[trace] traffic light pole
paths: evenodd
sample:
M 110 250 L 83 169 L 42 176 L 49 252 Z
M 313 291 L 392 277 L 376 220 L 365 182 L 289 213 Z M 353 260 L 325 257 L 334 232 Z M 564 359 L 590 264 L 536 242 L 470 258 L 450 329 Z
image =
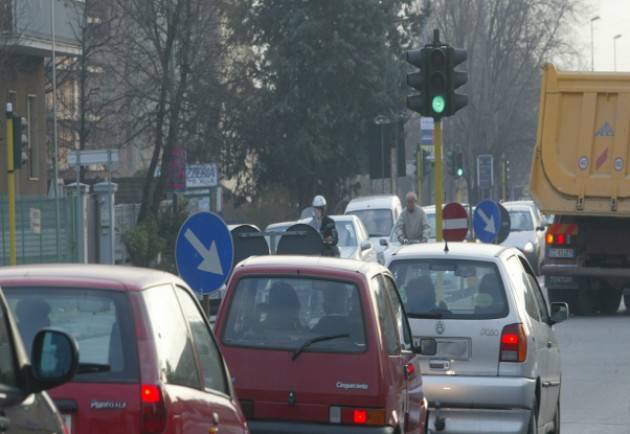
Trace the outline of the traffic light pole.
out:
M 435 218 L 436 240 L 438 242 L 442 241 L 443 237 L 442 230 L 442 200 L 443 196 L 442 155 L 442 133 L 441 126 L 442 128 L 441 120 L 436 119 L 434 125 L 434 142 L 435 164 L 434 168 L 435 174 Z
M 423 191 L 422 189 L 424 173 L 424 166 L 423 155 L 420 144 L 419 146 L 418 144 L 416 152 L 416 174 L 417 192 L 417 196 L 420 201 L 420 205 L 422 204 L 423 196 Z
M 6 142 L 7 150 L 7 178 L 9 225 L 9 253 L 10 265 L 17 265 L 16 250 L 16 223 L 15 219 L 16 215 L 15 182 L 14 153 L 13 109 L 12 104 L 8 103 L 6 107 L 7 127 L 7 138 Z

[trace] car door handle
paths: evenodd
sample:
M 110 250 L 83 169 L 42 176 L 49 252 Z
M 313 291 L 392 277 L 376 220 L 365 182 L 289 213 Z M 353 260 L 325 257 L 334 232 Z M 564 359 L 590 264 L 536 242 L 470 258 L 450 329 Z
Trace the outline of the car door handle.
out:
M 446 360 L 441 360 L 437 359 L 439 360 L 431 360 L 429 363 L 430 368 L 433 369 L 448 370 L 450 367 L 450 361 Z

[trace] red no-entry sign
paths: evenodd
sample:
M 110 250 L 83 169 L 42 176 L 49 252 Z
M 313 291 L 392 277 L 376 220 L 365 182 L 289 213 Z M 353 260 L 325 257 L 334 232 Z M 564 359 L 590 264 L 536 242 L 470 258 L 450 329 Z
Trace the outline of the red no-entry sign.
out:
M 443 237 L 445 241 L 454 242 L 459 242 L 465 239 L 469 229 L 468 220 L 468 215 L 464 207 L 458 203 L 449 203 L 444 207 L 442 212 L 443 218 Z

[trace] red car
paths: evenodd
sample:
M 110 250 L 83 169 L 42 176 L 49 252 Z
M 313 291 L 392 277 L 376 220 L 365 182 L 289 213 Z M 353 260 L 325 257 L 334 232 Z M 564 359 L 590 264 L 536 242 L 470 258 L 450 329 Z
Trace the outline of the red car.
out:
M 231 370 L 241 405 L 253 434 L 336 433 L 395 434 L 425 432 L 426 410 L 418 361 L 414 351 L 409 325 L 392 274 L 380 265 L 348 260 L 310 257 L 268 256 L 248 259 L 235 268 L 217 318 L 215 331 Z
M 64 418 L 69 434 L 129 434 L 162 433 L 169 434 L 248 433 L 247 425 L 234 394 L 229 374 L 198 300 L 184 282 L 167 273 L 126 267 L 82 265 L 30 266 L 0 269 L 0 284 L 13 311 L 26 347 L 30 348 L 34 334 L 43 327 L 57 328 L 73 336 L 79 344 L 79 372 L 72 381 L 49 392 Z

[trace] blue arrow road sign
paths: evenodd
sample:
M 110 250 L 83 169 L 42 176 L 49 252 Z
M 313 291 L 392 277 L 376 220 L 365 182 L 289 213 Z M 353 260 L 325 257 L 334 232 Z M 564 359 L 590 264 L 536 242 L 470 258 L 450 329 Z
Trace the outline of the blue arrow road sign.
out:
M 486 200 L 481 202 L 477 205 L 473 215 L 473 225 L 477 238 L 484 243 L 495 243 L 498 237 L 499 231 L 501 228 L 501 213 L 498 204 L 495 202 L 490 200 Z
M 189 217 L 180 229 L 176 243 L 175 253 L 177 268 L 180 275 L 192 289 L 201 294 L 206 294 L 218 289 L 225 283 L 231 271 L 233 263 L 233 246 L 230 232 L 224 221 L 217 214 L 206 212 L 200 212 Z

